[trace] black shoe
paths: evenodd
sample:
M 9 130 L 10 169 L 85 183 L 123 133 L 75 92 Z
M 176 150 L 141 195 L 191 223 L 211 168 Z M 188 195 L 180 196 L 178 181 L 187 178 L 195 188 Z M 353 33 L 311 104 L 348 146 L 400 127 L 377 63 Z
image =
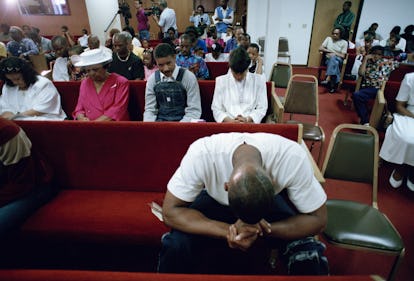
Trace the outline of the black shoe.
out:
M 336 90 L 336 82 L 333 80 L 331 80 L 329 84 L 329 93 L 331 93 L 331 94 L 335 92 Z

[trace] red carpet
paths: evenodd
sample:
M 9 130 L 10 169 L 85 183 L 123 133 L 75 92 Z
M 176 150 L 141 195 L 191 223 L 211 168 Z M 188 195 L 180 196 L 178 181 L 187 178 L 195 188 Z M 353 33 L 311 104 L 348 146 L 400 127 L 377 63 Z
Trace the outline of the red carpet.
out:
M 394 189 L 389 185 L 388 180 L 393 168 L 390 163 L 382 162 L 379 171 L 379 185 L 378 202 L 380 210 L 388 216 L 395 226 L 403 238 L 406 248 L 406 254 L 397 276 L 396 280 L 401 281 L 413 280 L 414 272 L 413 268 L 414 262 L 414 219 L 410 218 L 414 210 L 414 192 L 412 192 L 404 185 L 398 189 Z M 380 254 L 349 250 L 327 244 L 328 248 L 327 254 L 330 262 L 331 270 L 331 275 L 366 274 L 376 274 L 387 277 L 390 270 L 394 257 Z M 331 133 L 336 126 L 342 123 L 357 123 L 357 116 L 355 112 L 348 107 L 343 106 L 343 100 L 345 96 L 345 91 L 341 90 L 335 94 L 329 94 L 325 88 L 319 86 L 319 103 L 320 117 L 319 122 L 325 131 L 326 137 L 324 148 L 325 153 Z M 339 198 L 348 199 L 365 202 L 369 202 L 369 186 L 362 184 L 357 184 L 328 180 L 325 186 L 328 198 Z M 316 76 L 317 72 L 313 69 L 299 68 L 294 68 L 294 73 L 311 74 Z M 314 158 L 316 158 L 319 146 L 317 143 L 313 152 Z M 284 95 L 284 89 L 277 89 L 277 95 Z

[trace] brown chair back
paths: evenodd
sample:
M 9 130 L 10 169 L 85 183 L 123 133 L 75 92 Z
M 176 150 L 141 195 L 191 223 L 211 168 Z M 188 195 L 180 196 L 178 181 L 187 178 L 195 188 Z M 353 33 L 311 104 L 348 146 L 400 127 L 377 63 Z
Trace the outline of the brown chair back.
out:
M 275 87 L 280 88 L 287 88 L 288 84 L 293 72 L 291 64 L 287 63 L 278 62 L 273 65 L 271 73 L 270 78 L 269 80 L 274 82 L 275 83 Z
M 319 117 L 318 102 L 318 82 L 316 76 L 309 75 L 295 74 L 290 78 L 286 94 L 284 106 L 284 112 L 294 114 L 313 115 L 317 117 L 317 121 Z
M 50 69 L 49 68 L 46 59 L 45 55 L 43 54 L 40 54 L 36 55 L 29 55 L 29 59 L 33 66 L 33 67 L 36 71 L 36 72 L 40 74 L 42 71 Z

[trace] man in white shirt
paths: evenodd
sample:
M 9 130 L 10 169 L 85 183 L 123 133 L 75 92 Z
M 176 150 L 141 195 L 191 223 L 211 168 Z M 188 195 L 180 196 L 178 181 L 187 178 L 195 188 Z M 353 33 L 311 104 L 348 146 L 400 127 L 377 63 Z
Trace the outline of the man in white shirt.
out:
M 179 28 L 177 28 L 176 19 L 176 15 L 174 10 L 170 8 L 168 8 L 168 5 L 166 1 L 162 1 L 159 5 L 161 11 L 162 11 L 159 17 L 157 15 L 153 14 L 153 18 L 158 25 L 161 29 L 163 33 L 165 38 L 169 37 L 168 33 L 168 29 L 172 27 L 176 30 Z
M 298 143 L 273 134 L 263 133 L 225 133 L 202 138 L 194 142 L 189 148 L 167 186 L 167 190 L 163 203 L 163 221 L 174 230 L 163 236 L 158 271 L 174 273 L 216 273 L 221 269 L 230 269 L 231 274 L 243 274 L 256 263 L 264 263 L 259 249 L 268 249 L 277 248 L 288 265 L 288 273 L 294 275 L 328 274 L 328 261 L 323 255 L 325 246 L 314 238 L 326 225 L 327 219 L 326 200 L 327 196 L 315 177 L 306 152 Z M 207 266 L 209 271 L 203 271 Z
M 86 29 L 82 29 L 82 34 L 83 34 L 82 36 L 78 38 L 78 44 L 84 48 L 87 48 L 88 46 L 88 37 L 89 39 L 88 31 Z
M 215 24 L 217 31 L 218 38 L 222 38 L 222 36 L 226 34 L 228 26 L 233 24 L 234 16 L 234 12 L 232 8 L 228 6 L 228 0 L 220 0 L 219 6 L 215 9 L 214 15 L 212 17 L 214 25 Z
M 52 38 L 52 46 L 56 55 L 56 59 L 53 65 L 52 73 L 52 77 L 53 81 L 69 81 L 70 77 L 68 68 L 69 54 L 68 56 L 69 45 L 67 39 L 62 36 L 58 35 Z

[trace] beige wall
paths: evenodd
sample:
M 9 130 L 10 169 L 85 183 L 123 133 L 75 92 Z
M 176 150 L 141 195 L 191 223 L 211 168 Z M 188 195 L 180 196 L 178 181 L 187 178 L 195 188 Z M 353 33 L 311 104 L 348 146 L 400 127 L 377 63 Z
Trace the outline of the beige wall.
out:
M 176 13 L 178 30 L 180 32 L 184 32 L 187 26 L 192 25 L 189 21 L 189 17 L 191 16 L 193 9 L 193 0 L 167 0 L 168 7 L 174 9 Z M 235 19 L 234 23 L 241 22 L 241 16 L 242 12 L 246 9 L 247 5 L 247 0 L 238 0 L 237 3 L 237 12 L 235 15 Z M 127 3 L 131 6 L 132 19 L 130 20 L 130 24 L 136 31 L 137 27 L 137 22 L 135 16 L 136 10 L 133 4 L 134 0 L 127 0 Z M 156 39 L 159 29 L 154 21 L 151 17 L 149 20 L 151 26 L 150 31 L 152 39 Z M 151 0 L 143 0 L 143 7 L 147 8 L 151 7 Z
M 342 4 L 346 1 L 337 2 L 339 1 L 323 0 L 317 0 L 316 3 L 311 42 L 309 57 L 308 66 L 320 66 L 320 59 L 319 48 L 326 37 L 330 35 L 335 21 L 337 17 L 342 11 Z M 351 0 L 352 4 L 351 11 L 356 15 L 358 11 L 360 0 Z M 355 19 L 352 28 L 352 30 L 355 24 L 356 20 Z
M 21 26 L 25 24 L 40 28 L 42 34 L 47 35 L 53 35 L 60 34 L 60 27 L 63 25 L 67 25 L 73 35 L 81 35 L 81 28 L 86 28 L 90 31 L 87 11 L 86 10 L 85 1 L 81 0 L 68 0 L 71 16 L 24 16 L 20 14 L 16 3 L 11 4 L 7 4 L 8 1 L 0 0 L 0 23 L 7 23 L 10 25 L 14 25 Z M 187 26 L 191 25 L 189 18 L 193 10 L 193 0 L 168 0 L 168 6 L 176 11 L 177 19 L 177 23 L 179 32 L 183 32 Z M 133 0 L 127 0 L 127 3 L 130 5 L 132 17 L 130 20 L 130 24 L 136 31 L 137 27 L 137 23 L 135 15 L 136 11 Z M 237 1 L 237 12 L 235 16 L 235 22 L 241 22 L 241 14 L 245 8 L 246 0 Z M 150 31 L 152 39 L 156 39 L 159 29 L 153 19 L 151 17 L 149 20 L 151 27 Z M 144 7 L 147 8 L 151 7 L 151 0 L 143 0 Z M 122 23 L 124 26 L 124 20 L 122 17 Z M 117 11 L 113 11 L 115 16 Z
M 25 24 L 31 26 L 38 27 L 43 35 L 55 35 L 60 34 L 60 27 L 66 24 L 73 35 L 80 35 L 83 28 L 90 29 L 85 3 L 83 0 L 68 0 L 71 16 L 22 16 L 17 6 L 17 1 L 8 1 L 0 0 L 0 13 L 1 17 L 0 19 L 1 23 L 6 23 L 10 25 L 14 25 L 21 26 Z

